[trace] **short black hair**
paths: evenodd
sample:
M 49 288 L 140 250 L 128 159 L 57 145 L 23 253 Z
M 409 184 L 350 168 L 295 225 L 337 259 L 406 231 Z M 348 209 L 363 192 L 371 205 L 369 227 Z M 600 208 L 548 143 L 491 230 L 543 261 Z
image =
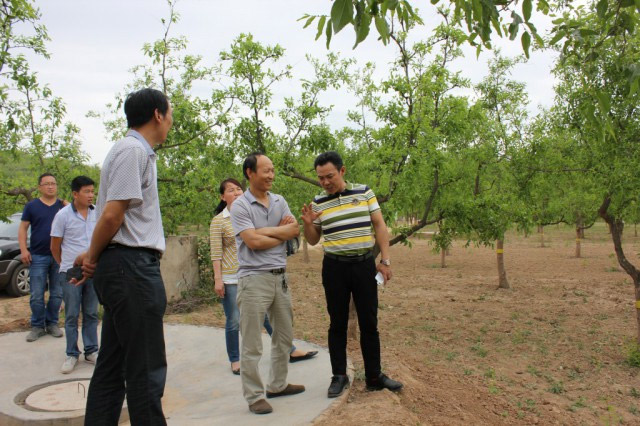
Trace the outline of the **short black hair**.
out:
M 150 88 L 146 88 L 128 94 L 124 104 L 124 110 L 127 120 L 127 124 L 128 128 L 133 128 L 141 126 L 150 121 L 153 117 L 156 109 L 164 116 L 167 112 L 169 107 L 169 103 L 165 94 L 158 90 Z
M 86 176 L 81 175 L 74 178 L 71 182 L 71 190 L 74 192 L 78 192 L 80 191 L 82 187 L 87 186 L 94 185 L 95 183 L 92 179 Z
M 258 171 L 257 170 L 257 165 L 258 157 L 266 154 L 259 152 L 258 151 L 250 154 L 246 157 L 243 163 L 243 174 L 246 179 L 250 179 L 246 171 L 247 169 L 251 169 L 254 172 Z
M 38 179 L 38 185 L 40 185 L 44 177 L 50 176 L 57 180 L 55 176 L 51 173 L 48 172 L 41 174 Z
M 338 171 L 343 167 L 343 161 L 341 157 L 337 152 L 333 151 L 327 151 L 317 156 L 314 162 L 314 170 L 319 166 L 325 165 L 330 162 L 335 166 Z

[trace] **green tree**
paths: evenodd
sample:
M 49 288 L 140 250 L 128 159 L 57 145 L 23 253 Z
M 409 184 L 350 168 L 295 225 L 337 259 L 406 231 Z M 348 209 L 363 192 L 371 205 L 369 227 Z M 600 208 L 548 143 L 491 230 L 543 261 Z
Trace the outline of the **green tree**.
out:
M 29 66 L 24 53 L 30 52 L 48 58 L 45 44 L 49 40 L 45 26 L 39 23 L 40 15 L 33 2 L 26 0 L 6 0 L 0 6 L 0 17 L 2 32 L 0 39 L 0 160 L 5 164 L 0 175 L 0 220 L 21 209 L 23 205 L 34 197 L 37 186 L 37 176 L 44 172 L 52 172 L 57 176 L 61 188 L 65 188 L 70 180 L 78 173 L 92 174 L 96 171 L 84 166 L 89 158 L 81 151 L 77 127 L 65 121 L 66 108 L 62 100 L 54 95 L 47 86 L 38 81 L 36 73 Z
M 617 259 L 623 270 L 631 276 L 635 288 L 636 304 L 636 318 L 638 325 L 638 339 L 640 343 L 640 271 L 627 257 L 622 246 L 622 234 L 625 220 L 634 217 L 634 211 L 640 188 L 640 177 L 637 172 L 640 159 L 640 146 L 637 142 L 640 131 L 638 116 L 640 97 L 637 88 L 637 74 L 640 61 L 640 38 L 635 29 L 636 16 L 628 13 L 628 9 L 612 8 L 612 4 L 599 2 L 594 9 L 579 8 L 562 18 L 564 25 L 575 25 L 588 30 L 567 47 L 556 68 L 561 80 L 558 104 L 568 118 L 567 123 L 581 136 L 575 138 L 571 157 L 579 159 L 581 168 L 585 169 L 599 194 L 598 209 L 599 216 L 609 225 Z M 610 28 L 605 36 L 598 31 L 602 28 Z

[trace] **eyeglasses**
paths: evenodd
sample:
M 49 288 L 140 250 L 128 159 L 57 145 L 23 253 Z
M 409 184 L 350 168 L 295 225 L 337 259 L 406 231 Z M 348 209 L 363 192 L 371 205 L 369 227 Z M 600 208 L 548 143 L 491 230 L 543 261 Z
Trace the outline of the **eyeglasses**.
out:
M 40 186 L 44 186 L 47 187 L 51 186 L 52 187 L 57 186 L 57 183 L 53 182 L 48 182 L 40 184 Z

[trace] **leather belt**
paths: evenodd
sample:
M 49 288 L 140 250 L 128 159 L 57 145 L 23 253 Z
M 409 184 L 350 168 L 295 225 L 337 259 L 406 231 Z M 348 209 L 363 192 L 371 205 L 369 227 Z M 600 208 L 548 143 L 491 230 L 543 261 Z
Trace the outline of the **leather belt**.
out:
M 362 255 L 350 256 L 343 256 L 325 252 L 324 255 L 328 258 L 339 262 L 352 263 L 358 263 L 364 261 L 373 257 L 372 250 Z
M 138 250 L 146 252 L 153 255 L 157 258 L 159 259 L 162 257 L 162 253 L 159 251 L 155 249 L 144 247 L 134 247 L 128 246 L 118 243 L 109 243 L 111 244 L 107 245 L 106 249 L 119 249 Z
M 276 269 L 268 270 L 271 274 L 276 275 L 284 274 L 286 272 L 286 268 L 280 268 Z

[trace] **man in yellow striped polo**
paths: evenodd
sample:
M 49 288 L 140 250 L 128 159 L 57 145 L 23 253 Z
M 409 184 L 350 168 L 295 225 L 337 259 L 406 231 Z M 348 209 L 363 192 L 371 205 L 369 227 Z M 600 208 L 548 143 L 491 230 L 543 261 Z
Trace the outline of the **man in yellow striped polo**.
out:
M 346 353 L 348 318 L 350 297 L 353 296 L 359 323 L 361 348 L 365 366 L 366 390 L 381 390 L 385 388 L 394 391 L 399 391 L 404 386 L 399 382 L 391 379 L 381 372 L 380 345 L 377 323 L 378 298 L 375 273 L 379 272 L 385 283 L 392 277 L 389 253 L 389 235 L 375 195 L 368 186 L 346 182 L 344 178 L 346 169 L 338 152 L 330 151 L 319 155 L 315 160 L 314 167 L 320 183 L 324 190 L 309 206 L 303 205 L 302 212 L 305 239 L 313 246 L 323 237 L 324 254 L 322 276 L 330 322 L 328 341 L 333 376 L 328 391 L 328 398 L 339 396 L 350 383 L 346 372 Z M 376 265 L 373 253 L 374 243 L 379 245 L 381 256 L 380 263 Z

